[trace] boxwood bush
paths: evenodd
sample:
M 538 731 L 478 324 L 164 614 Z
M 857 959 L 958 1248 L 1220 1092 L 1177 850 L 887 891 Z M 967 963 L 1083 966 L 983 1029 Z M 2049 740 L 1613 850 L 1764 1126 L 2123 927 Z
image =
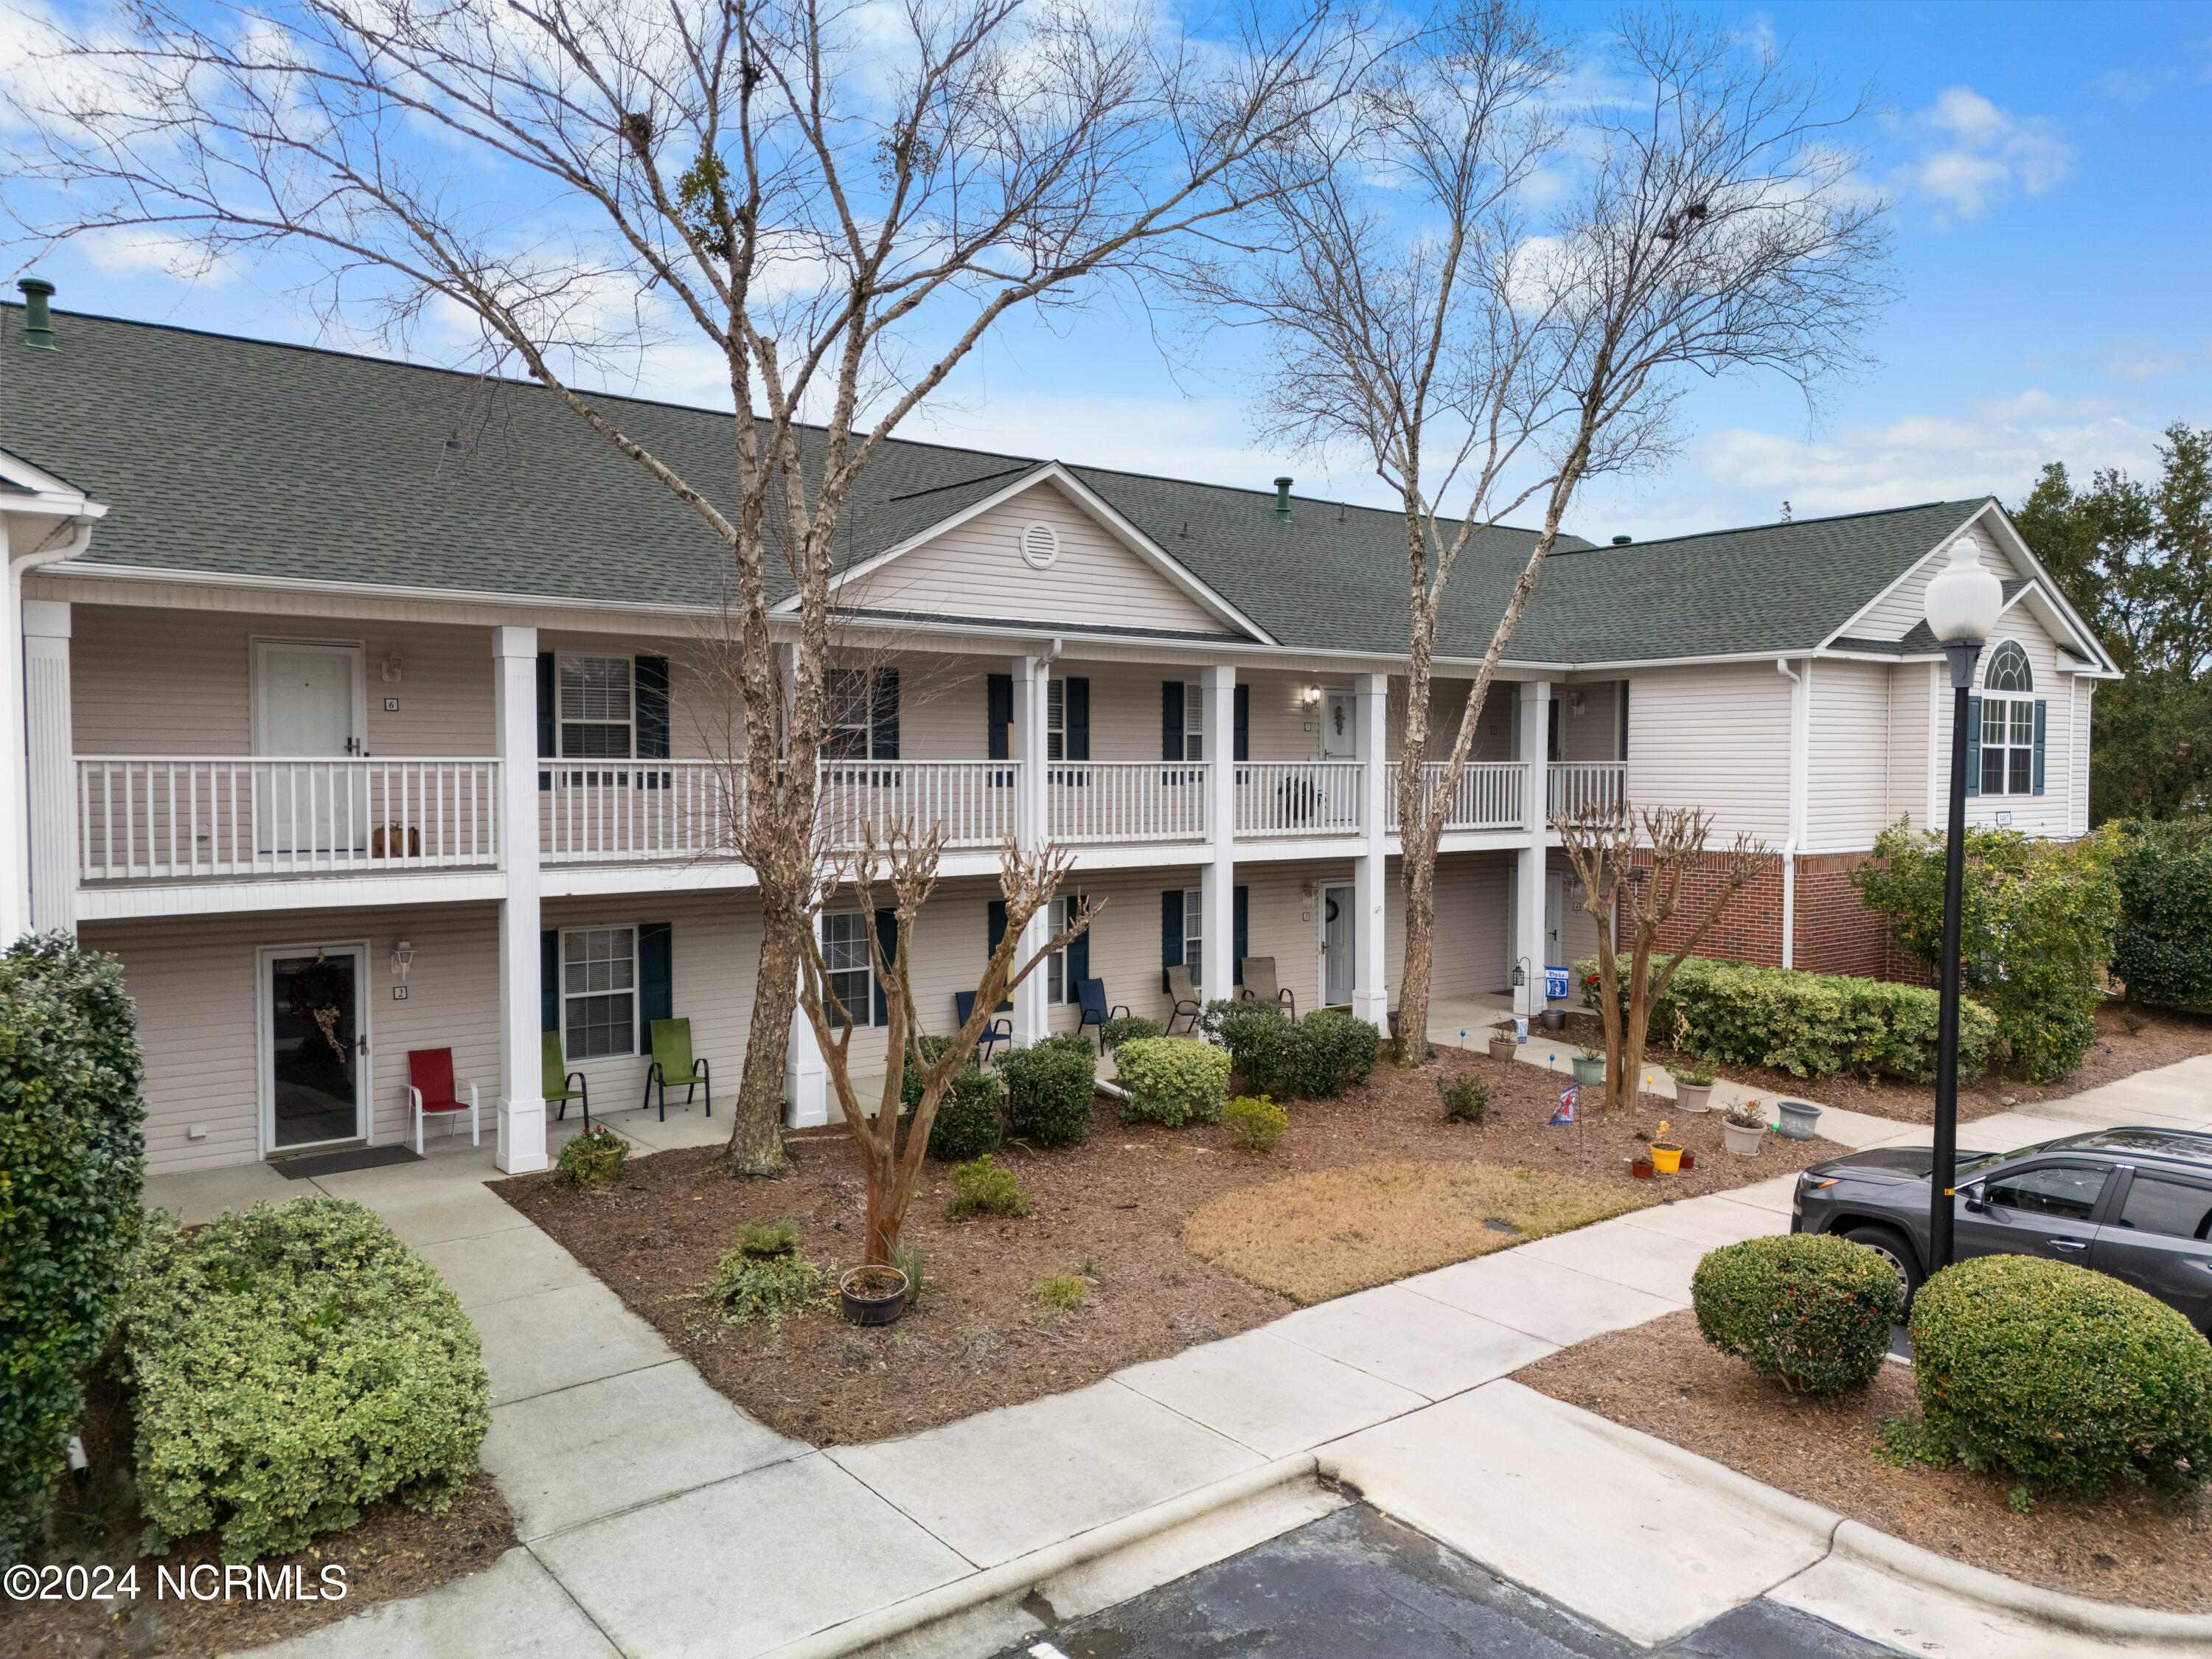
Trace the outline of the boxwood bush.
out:
M 0 959 L 0 1565 L 19 1561 L 42 1527 L 47 1492 L 82 1413 L 80 1372 L 98 1356 L 109 1335 L 131 1254 L 143 1169 L 142 1066 L 135 1036 L 135 1012 L 113 957 L 80 951 L 66 935 L 51 934 L 17 942 Z
M 149 1213 L 122 1310 L 128 1376 L 136 1391 L 137 1490 L 148 1525 L 142 1547 L 158 1555 L 179 1536 L 217 1528 L 226 1561 L 243 1562 L 300 1549 L 318 1534 L 353 1526 L 366 1504 L 393 1496 L 417 1509 L 442 1510 L 474 1471 L 489 1422 L 489 1387 L 476 1332 L 446 1283 L 372 1212 L 348 1200 L 313 1196 L 225 1216 L 187 1236 L 161 1212 Z
M 1744 1361 L 1755 1373 L 1779 1380 L 1788 1391 L 1824 1397 L 1869 1382 L 1877 1374 L 1891 1343 L 1891 1326 L 1904 1316 L 1903 1297 L 1894 1269 L 1875 1252 L 1829 1235 L 1785 1235 L 1752 1239 L 1708 1252 L 1692 1274 L 1692 1296 L 1699 1331 L 1710 1346 Z
M 2114 864 L 2120 896 L 2120 919 L 2115 933 L 2112 973 L 2126 985 L 2130 998 L 2147 1003 L 2212 1007 L 2212 817 L 2176 822 L 2134 821 L 2117 826 L 2120 849 Z
M 1097 1054 L 1087 1036 L 1079 1033 L 1063 1033 L 1030 1046 L 1001 1054 L 996 1066 L 1007 1088 L 1007 1118 L 1012 1133 L 1041 1147 L 1076 1146 L 1087 1139 L 1096 1090 Z
M 1887 1074 L 1924 1083 L 1934 1079 L 1940 1001 L 1935 990 L 1856 977 L 1765 968 L 1709 958 L 1686 958 L 1650 1012 L 1647 1041 L 1680 1048 L 1715 1064 L 1771 1066 L 1799 1077 L 1832 1075 L 1846 1070 L 1867 1077 Z M 1960 1066 L 1963 1076 L 1977 1076 L 1987 1068 L 1998 1031 L 1996 1018 L 1977 1001 L 1961 1000 Z M 1597 960 L 1593 956 L 1575 967 L 1586 1006 L 1598 1008 Z M 1625 954 L 1617 959 L 1624 988 L 1633 961 Z M 1666 957 L 1653 957 L 1651 972 L 1663 967 Z
M 1297 1022 L 1298 1036 L 1295 1094 L 1309 1099 L 1335 1098 L 1349 1088 L 1367 1083 L 1378 1057 L 1382 1035 L 1375 1025 L 1336 1010 L 1318 1009 Z
M 1004 1091 L 998 1079 L 971 1064 L 955 1073 L 939 1104 L 928 1136 L 927 1156 L 943 1162 L 961 1163 L 997 1149 L 1003 1138 Z
M 1160 1022 L 1144 1017 L 1131 1015 L 1121 1015 L 1108 1020 L 1102 1030 L 1101 1040 L 1107 1051 L 1117 1051 L 1124 1042 L 1163 1036 L 1164 1029 Z
M 1121 1109 L 1124 1121 L 1152 1121 L 1173 1129 L 1192 1121 L 1208 1125 L 1218 1121 L 1224 1106 L 1231 1066 L 1230 1054 L 1209 1043 L 1194 1039 L 1162 1037 L 1127 1042 L 1117 1054 L 1118 1078 L 1131 1097 Z
M 2123 1480 L 2172 1488 L 2193 1487 L 2212 1475 L 2212 1346 L 2175 1310 L 2132 1285 L 2076 1265 L 2036 1257 L 1992 1255 L 1961 1262 L 1933 1277 L 1916 1296 L 1911 1322 L 1915 1382 L 1923 1415 L 1915 1449 L 1952 1455 L 1977 1470 L 2009 1470 L 2028 1487 L 2099 1493 Z
M 1380 1034 L 1373 1025 L 1334 1010 L 1319 1009 L 1294 1022 L 1274 1003 L 1245 1000 L 1209 1004 L 1206 1024 L 1218 1038 L 1249 1089 L 1304 1099 L 1330 1099 L 1369 1079 L 1379 1054 Z

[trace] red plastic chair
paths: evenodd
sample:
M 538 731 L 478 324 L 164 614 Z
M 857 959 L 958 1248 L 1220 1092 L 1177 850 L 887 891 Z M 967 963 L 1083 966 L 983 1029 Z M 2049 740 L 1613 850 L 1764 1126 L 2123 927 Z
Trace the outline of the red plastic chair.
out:
M 453 1051 L 448 1048 L 409 1052 L 408 1059 L 410 1082 L 408 1089 L 413 1120 L 415 1145 L 418 1156 L 423 1153 L 423 1124 L 426 1115 L 456 1113 L 464 1110 L 469 1112 L 472 1146 L 480 1145 L 477 1085 L 471 1080 L 466 1103 L 459 1100 L 455 1088 Z

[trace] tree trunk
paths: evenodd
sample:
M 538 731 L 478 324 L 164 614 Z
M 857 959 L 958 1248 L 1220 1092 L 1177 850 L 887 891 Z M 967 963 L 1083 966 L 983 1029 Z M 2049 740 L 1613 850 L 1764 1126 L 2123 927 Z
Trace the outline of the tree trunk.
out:
M 1409 848 L 1401 866 L 1401 881 L 1406 895 L 1406 930 L 1398 1013 L 1397 1053 L 1401 1065 L 1422 1065 L 1431 1056 L 1426 1034 L 1429 1012 L 1435 907 L 1433 879 L 1425 878 L 1430 862 L 1419 848 Z
M 763 906 L 764 927 L 749 1035 L 732 1132 L 721 1160 L 732 1175 L 773 1177 L 787 1176 L 793 1169 L 782 1141 L 784 1073 L 791 1026 L 797 1004 L 800 956 L 787 925 L 780 925 Z

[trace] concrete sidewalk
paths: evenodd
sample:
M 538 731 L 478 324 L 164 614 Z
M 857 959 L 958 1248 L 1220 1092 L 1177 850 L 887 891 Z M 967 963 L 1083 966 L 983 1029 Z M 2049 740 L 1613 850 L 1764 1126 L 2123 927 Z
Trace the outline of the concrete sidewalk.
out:
M 1285 1473 L 1326 1468 L 1455 1547 L 1639 1641 L 1653 1641 L 1732 1603 L 1769 1593 L 1856 1630 L 1851 1613 L 1910 1598 L 1864 1562 L 1836 1562 L 1806 1528 L 1745 1518 L 1740 1504 L 1646 1470 L 1563 1407 L 1502 1378 L 1556 1348 L 1685 1307 L 1696 1261 L 1715 1245 L 1787 1229 L 1792 1176 L 1656 1206 L 1296 1312 L 1268 1327 L 1119 1372 L 1106 1381 L 880 1444 L 820 1449 L 775 1435 L 734 1408 L 547 1236 L 483 1188 L 479 1158 L 453 1156 L 317 1182 L 377 1208 L 448 1278 L 481 1331 L 496 1401 L 484 1459 L 516 1511 L 525 1542 L 492 1571 L 281 1645 L 286 1657 L 625 1654 L 658 1659 L 835 1654 L 891 1631 L 909 1613 L 957 1614 L 885 1652 L 985 1653 L 1040 1626 L 1020 1597 L 1037 1585 L 1063 1618 L 1094 1609 L 1263 1540 L 1338 1502 Z M 2130 1113 L 2129 1083 L 2175 1121 L 2212 1127 L 2203 1061 L 2096 1091 L 2092 1115 Z M 1973 1125 L 1971 1139 L 2003 1147 L 2064 1133 L 2062 1103 Z M 1910 1141 L 1925 1130 L 1837 1113 L 1831 1138 Z M 2042 1659 L 2032 1632 L 1978 1650 Z M 1948 1627 L 1936 1606 L 1920 1628 Z

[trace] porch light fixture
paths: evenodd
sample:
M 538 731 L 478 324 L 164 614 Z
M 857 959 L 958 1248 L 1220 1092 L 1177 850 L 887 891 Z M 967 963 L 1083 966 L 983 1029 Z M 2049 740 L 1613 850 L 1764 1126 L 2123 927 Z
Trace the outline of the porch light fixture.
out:
M 399 683 L 402 678 L 403 658 L 399 653 L 394 652 L 387 654 L 382 665 L 381 678 L 385 683 Z
M 1527 983 L 1527 973 L 1521 963 L 1516 963 L 1511 971 L 1511 985 L 1516 989 L 1523 988 Z
M 1925 621 L 1947 656 L 1954 690 L 1942 935 L 1939 971 L 1939 1041 L 1929 1204 L 1929 1275 L 1941 1272 L 1952 1261 L 1955 1199 L 1957 1082 L 1965 801 L 1967 763 L 1969 695 L 1979 655 L 2002 610 L 2002 587 L 1998 577 L 1980 564 L 1974 543 L 1961 536 L 1950 547 L 1950 563 L 1929 584 L 1923 600 Z
M 1304 702 L 1310 707 L 1317 705 L 1322 698 L 1322 689 L 1317 682 L 1304 688 L 1302 694 Z
M 414 956 L 412 943 L 401 939 L 392 952 L 390 957 L 391 970 L 394 980 L 404 983 L 406 980 Z

